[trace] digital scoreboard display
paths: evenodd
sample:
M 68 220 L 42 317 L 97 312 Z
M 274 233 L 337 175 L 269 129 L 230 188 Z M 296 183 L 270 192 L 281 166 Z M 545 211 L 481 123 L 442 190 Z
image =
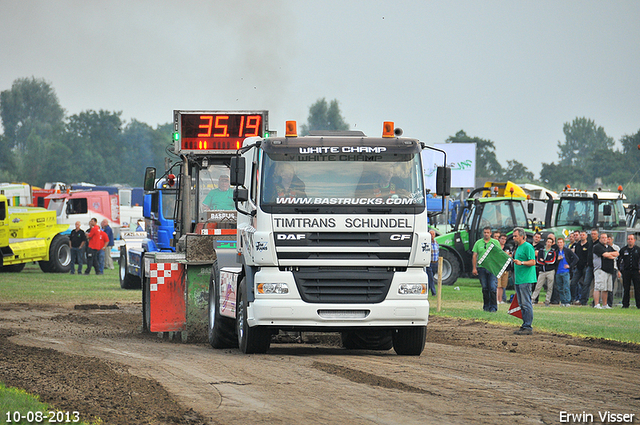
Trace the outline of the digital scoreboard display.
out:
M 235 151 L 241 148 L 245 137 L 263 137 L 267 128 L 267 111 L 244 111 L 240 112 L 210 111 L 175 111 L 174 123 L 175 129 L 174 137 L 177 147 L 181 152 L 190 151 L 196 152 L 209 151 Z

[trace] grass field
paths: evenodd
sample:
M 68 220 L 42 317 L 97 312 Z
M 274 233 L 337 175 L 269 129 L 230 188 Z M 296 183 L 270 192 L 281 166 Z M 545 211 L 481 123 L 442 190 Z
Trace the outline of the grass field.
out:
M 115 270 L 105 270 L 104 275 L 78 275 L 43 273 L 36 264 L 30 264 L 20 273 L 0 273 L 0 302 L 31 303 L 50 303 L 71 304 L 131 302 L 140 301 L 141 294 L 140 290 L 122 290 L 119 285 L 117 265 Z M 564 307 L 556 306 L 544 307 L 542 303 L 534 306 L 534 320 L 533 325 L 535 330 L 562 333 L 585 337 L 604 338 L 627 342 L 640 343 L 640 310 L 635 308 L 623 309 L 616 307 L 611 310 L 598 310 L 588 307 Z M 441 311 L 437 312 L 436 297 L 430 297 L 431 315 L 462 318 L 516 326 L 521 325 L 521 320 L 507 314 L 508 304 L 500 304 L 498 313 L 490 313 L 482 311 L 482 294 L 478 279 L 462 279 L 457 281 L 455 286 L 443 286 Z M 514 291 L 508 291 L 509 296 Z
M 88 422 L 79 421 L 79 413 L 75 412 L 61 412 L 51 408 L 46 404 L 39 401 L 38 396 L 29 394 L 23 390 L 7 387 L 0 381 L 0 415 L 1 413 L 0 422 L 4 423 L 21 424 L 46 423 L 76 423 L 80 425 L 88 425 Z M 97 420 L 91 425 L 98 425 L 102 424 L 102 420 Z
M 534 330 L 539 330 L 585 337 L 603 338 L 626 342 L 640 343 L 640 309 L 633 307 L 626 309 L 615 307 L 610 310 L 599 310 L 588 307 L 572 306 L 568 307 L 552 306 L 546 308 L 542 302 L 534 306 L 534 319 L 533 324 Z M 500 304 L 497 313 L 490 313 L 482 310 L 482 293 L 478 279 L 467 279 L 463 278 L 458 280 L 454 286 L 446 286 L 442 288 L 442 298 L 441 311 L 437 313 L 437 304 L 436 297 L 430 297 L 431 315 L 463 318 L 518 326 L 522 324 L 522 320 L 507 314 L 509 304 Z M 544 301 L 544 289 L 539 298 Z M 515 291 L 507 291 L 507 298 Z M 615 299 L 614 304 L 621 300 Z
M 43 273 L 37 264 L 28 264 L 21 273 L 0 273 L 0 302 L 33 303 L 60 303 L 64 304 L 107 303 L 140 301 L 141 295 L 140 290 L 124 290 L 120 288 L 118 274 L 117 262 L 114 270 L 105 269 L 103 275 L 86 275 L 50 273 Z

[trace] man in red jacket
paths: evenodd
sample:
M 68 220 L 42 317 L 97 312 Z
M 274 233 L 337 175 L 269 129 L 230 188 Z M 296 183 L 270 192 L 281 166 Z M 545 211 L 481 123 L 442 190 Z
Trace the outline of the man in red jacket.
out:
M 86 237 L 89 239 L 87 258 L 87 270 L 85 271 L 85 275 L 90 274 L 92 263 L 97 275 L 98 274 L 103 274 L 100 265 L 100 253 L 108 241 L 108 237 L 106 235 L 97 224 L 97 218 L 92 218 L 89 223 L 90 230 Z

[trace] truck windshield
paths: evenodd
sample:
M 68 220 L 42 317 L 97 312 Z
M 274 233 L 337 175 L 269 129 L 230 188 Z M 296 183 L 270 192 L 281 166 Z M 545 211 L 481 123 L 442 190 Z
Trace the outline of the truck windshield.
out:
M 263 154 L 261 208 L 267 212 L 292 211 L 302 208 L 309 212 L 336 212 L 363 211 L 403 213 L 415 213 L 416 209 L 424 210 L 425 202 L 420 154 L 414 153 L 402 153 L 367 155 L 343 155 L 315 154 L 306 156 L 298 155 L 267 154 Z
M 560 203 L 557 210 L 557 215 L 556 226 L 578 226 L 584 229 L 589 229 L 594 226 L 595 212 L 594 208 L 595 204 L 593 199 L 584 198 L 586 199 L 561 199 Z
M 235 211 L 235 204 L 233 200 L 233 196 L 234 186 L 230 186 L 229 169 L 226 165 L 215 164 L 199 171 L 198 176 L 198 198 L 200 201 L 198 207 L 200 221 L 205 221 L 210 214 L 206 214 L 211 211 Z
M 174 220 L 174 212 L 176 199 L 176 195 L 175 191 L 164 191 L 162 199 L 162 208 L 163 217 L 167 220 Z

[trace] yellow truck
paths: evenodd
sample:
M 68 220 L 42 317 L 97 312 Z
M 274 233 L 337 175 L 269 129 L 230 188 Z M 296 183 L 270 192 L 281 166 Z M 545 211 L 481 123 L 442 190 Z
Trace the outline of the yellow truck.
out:
M 72 265 L 69 238 L 65 233 L 69 228 L 68 224 L 57 224 L 55 211 L 42 208 L 30 207 L 10 207 L 6 195 L 0 194 L 0 272 L 20 272 L 24 267 L 26 263 L 37 261 L 44 272 L 69 272 Z

